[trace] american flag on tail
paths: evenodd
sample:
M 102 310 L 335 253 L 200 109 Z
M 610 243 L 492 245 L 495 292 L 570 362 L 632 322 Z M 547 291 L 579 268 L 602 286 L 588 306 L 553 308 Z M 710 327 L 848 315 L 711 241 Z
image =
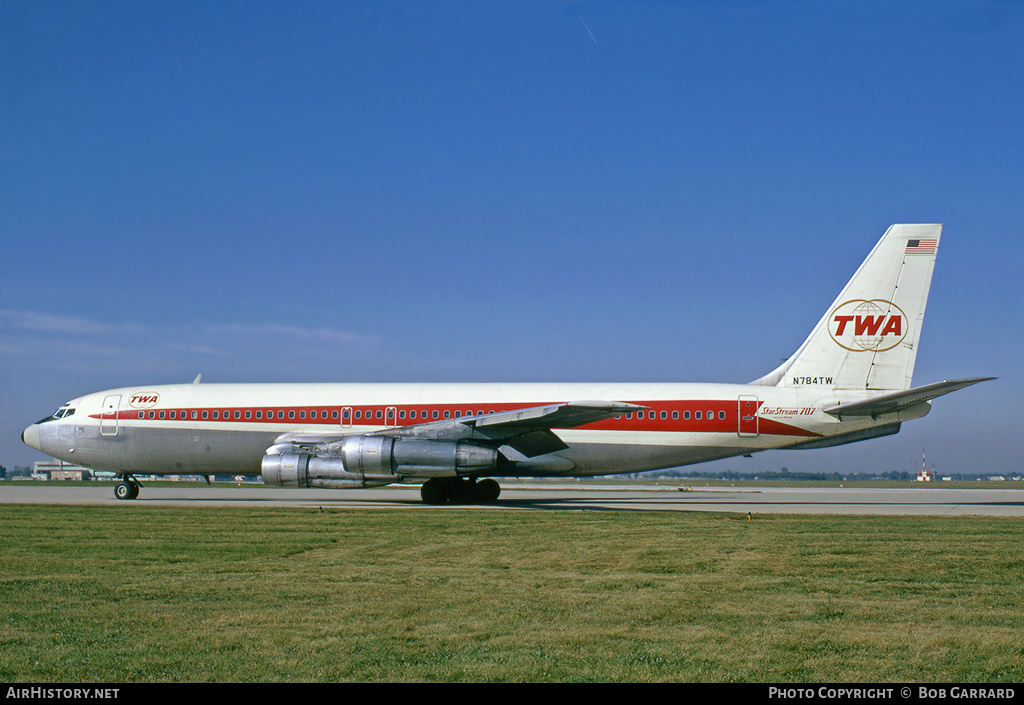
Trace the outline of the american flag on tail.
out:
M 938 238 L 930 239 L 914 239 L 908 240 L 904 255 L 935 255 L 937 252 Z

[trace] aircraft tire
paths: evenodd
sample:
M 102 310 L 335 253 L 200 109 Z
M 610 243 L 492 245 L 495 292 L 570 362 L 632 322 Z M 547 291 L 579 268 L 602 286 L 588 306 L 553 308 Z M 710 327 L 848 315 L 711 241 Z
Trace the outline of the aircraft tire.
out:
M 425 503 L 433 505 L 455 504 L 464 505 L 495 502 L 499 497 L 501 488 L 497 481 L 488 478 L 479 482 L 468 479 L 444 478 L 435 478 L 425 481 L 421 488 L 421 498 Z
M 500 494 L 501 489 L 499 483 L 495 480 L 487 478 L 479 482 L 476 487 L 476 493 L 477 501 L 484 503 L 491 503 L 496 501 Z
M 139 487 L 137 484 L 127 481 L 120 481 L 115 486 L 115 497 L 119 500 L 129 500 L 137 498 L 139 491 Z
M 444 484 L 434 479 L 425 481 L 421 488 L 421 498 L 426 504 L 437 505 L 444 504 L 447 500 L 447 494 Z
M 474 503 L 476 499 L 476 484 L 473 480 L 463 479 L 459 479 L 451 482 L 448 486 L 448 494 L 449 502 L 453 504 L 465 505 Z

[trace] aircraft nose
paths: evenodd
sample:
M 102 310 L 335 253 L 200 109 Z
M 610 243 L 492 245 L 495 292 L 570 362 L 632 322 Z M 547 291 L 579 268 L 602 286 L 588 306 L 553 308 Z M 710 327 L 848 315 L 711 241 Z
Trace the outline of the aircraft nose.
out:
M 40 435 L 39 424 L 34 424 L 23 430 L 22 437 L 23 442 L 37 450 L 41 450 Z

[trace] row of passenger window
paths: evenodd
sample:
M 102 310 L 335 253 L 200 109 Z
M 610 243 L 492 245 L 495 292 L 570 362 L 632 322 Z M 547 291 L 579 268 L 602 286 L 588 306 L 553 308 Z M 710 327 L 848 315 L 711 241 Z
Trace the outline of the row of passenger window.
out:
M 248 420 L 264 420 L 264 410 L 233 410 L 224 410 L 222 414 L 221 410 L 194 410 L 190 412 L 186 410 L 179 411 L 175 410 L 166 411 L 162 410 L 158 412 L 154 411 L 141 411 L 137 414 L 139 419 L 192 419 L 237 420 L 244 418 Z M 308 415 L 311 420 L 324 419 L 338 419 L 338 410 L 310 410 Z M 294 411 L 276 410 L 276 419 L 286 419 L 293 420 L 297 417 L 302 420 L 307 419 L 307 410 Z M 266 410 L 266 419 L 271 420 L 275 418 L 275 410 Z
M 264 410 L 226 410 L 222 412 L 218 410 L 162 411 L 138 411 L 138 419 L 186 419 L 239 420 L 243 418 L 247 420 L 264 420 Z M 347 407 L 342 410 L 341 419 L 347 422 L 353 417 L 357 420 L 383 419 L 386 413 L 382 410 L 353 410 Z M 307 419 L 307 410 L 267 410 L 265 418 L 269 420 L 277 419 L 300 420 Z M 411 410 L 407 413 L 405 409 L 398 411 L 398 419 L 428 420 L 428 418 L 438 419 L 441 415 L 437 409 L 432 412 Z M 309 410 L 308 415 L 309 420 L 339 420 L 339 410 Z M 395 417 L 395 410 L 390 407 L 387 411 L 387 418 L 392 421 Z M 445 419 L 451 418 L 452 412 L 446 409 L 442 414 Z M 453 413 L 457 419 L 464 414 L 460 409 Z M 472 410 L 466 410 L 466 416 L 474 415 Z M 485 411 L 481 410 L 475 413 L 482 416 Z
M 138 419 L 179 419 L 230 420 L 264 420 L 264 410 L 223 410 L 191 410 L 151 411 L 138 411 Z M 364 419 L 368 420 L 385 418 L 385 410 L 357 409 L 346 407 L 342 409 L 341 418 L 343 422 L 350 423 L 353 417 L 357 421 Z M 399 420 L 421 420 L 425 421 L 440 418 L 442 413 L 437 410 L 408 410 L 401 409 L 397 412 Z M 266 411 L 266 420 L 284 420 L 307 419 L 307 410 L 271 410 Z M 308 410 L 309 420 L 339 420 L 339 409 L 331 410 Z M 636 419 L 643 420 L 668 419 L 669 411 L 636 411 Z M 696 420 L 713 420 L 717 413 L 712 410 L 705 411 L 692 411 L 692 418 Z M 691 420 L 691 411 L 687 410 L 683 411 L 673 410 L 670 417 L 674 420 L 678 420 L 681 413 L 684 420 Z M 387 408 L 387 419 L 392 422 L 395 417 L 395 408 Z M 718 420 L 726 420 L 726 411 L 717 411 Z M 442 418 L 450 419 L 453 412 L 445 410 Z M 454 418 L 460 418 L 464 413 L 460 410 L 455 410 Z M 465 416 L 474 416 L 473 410 L 465 410 Z M 477 410 L 474 415 L 484 415 L 484 410 Z M 625 416 L 630 420 L 635 416 L 632 412 Z
M 239 420 L 243 418 L 247 420 L 264 420 L 264 410 L 233 410 L 218 410 L 162 411 L 138 411 L 138 419 L 186 419 Z M 349 421 L 353 415 L 356 420 L 367 419 L 384 419 L 384 411 L 379 409 L 375 411 L 371 410 L 352 409 L 347 407 L 342 410 L 341 418 L 345 421 Z M 267 410 L 265 417 L 269 421 L 275 419 L 303 420 L 307 419 L 307 410 Z M 340 411 L 335 410 L 308 410 L 309 420 L 338 420 Z M 411 419 L 428 419 L 428 410 L 410 410 L 407 416 Z M 395 410 L 389 408 L 387 414 L 388 419 L 394 419 Z M 406 419 L 407 413 L 404 409 L 398 412 L 399 419 Z M 435 409 L 431 415 L 435 419 L 439 418 L 439 412 Z M 446 410 L 443 415 L 446 419 L 451 417 L 451 412 Z M 460 410 L 453 413 L 457 418 L 463 416 Z M 472 415 L 473 411 L 467 411 L 466 415 Z M 476 412 L 482 415 L 483 411 Z
M 426 420 L 444 418 L 460 418 L 464 416 L 485 415 L 485 410 L 474 411 L 470 409 L 465 411 L 459 410 L 446 410 L 442 413 L 438 409 L 431 412 L 424 410 L 408 410 L 403 409 L 396 411 L 400 420 L 408 418 L 412 420 Z M 384 419 L 384 412 L 379 409 L 375 411 L 367 409 L 365 413 L 365 419 Z M 387 411 L 387 418 L 392 421 L 395 417 L 395 408 L 389 407 Z M 353 416 L 357 420 L 364 418 L 362 410 L 356 409 Z M 346 421 L 349 419 L 349 409 L 345 408 L 343 412 L 342 419 Z M 491 410 L 486 412 L 490 414 L 496 413 Z
M 705 412 L 699 410 L 692 413 L 692 418 L 696 420 L 701 420 L 705 418 L 708 420 L 713 420 L 716 414 L 714 410 L 708 410 L 705 417 Z M 645 411 L 636 412 L 636 415 L 639 420 L 647 419 L 654 420 L 658 417 L 659 412 L 652 411 Z M 691 420 L 691 411 L 687 410 L 682 412 L 682 418 L 685 420 Z M 677 421 L 680 417 L 680 412 L 674 409 L 671 413 L 671 418 Z M 726 420 L 726 411 L 717 411 L 717 418 L 720 420 Z M 668 419 L 669 412 L 662 410 L 659 417 L 663 420 Z M 627 419 L 633 419 L 633 413 L 625 415 Z

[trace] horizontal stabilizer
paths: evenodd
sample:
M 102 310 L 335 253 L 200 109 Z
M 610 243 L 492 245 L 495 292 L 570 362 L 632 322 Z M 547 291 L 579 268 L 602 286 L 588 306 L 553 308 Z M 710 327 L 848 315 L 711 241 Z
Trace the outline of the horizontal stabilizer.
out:
M 945 381 L 909 390 L 884 395 L 867 400 L 840 405 L 824 409 L 825 412 L 837 417 L 850 416 L 866 416 L 877 417 L 887 413 L 894 412 L 917 405 L 938 397 L 981 382 L 996 379 L 991 377 L 977 377 L 955 380 Z

